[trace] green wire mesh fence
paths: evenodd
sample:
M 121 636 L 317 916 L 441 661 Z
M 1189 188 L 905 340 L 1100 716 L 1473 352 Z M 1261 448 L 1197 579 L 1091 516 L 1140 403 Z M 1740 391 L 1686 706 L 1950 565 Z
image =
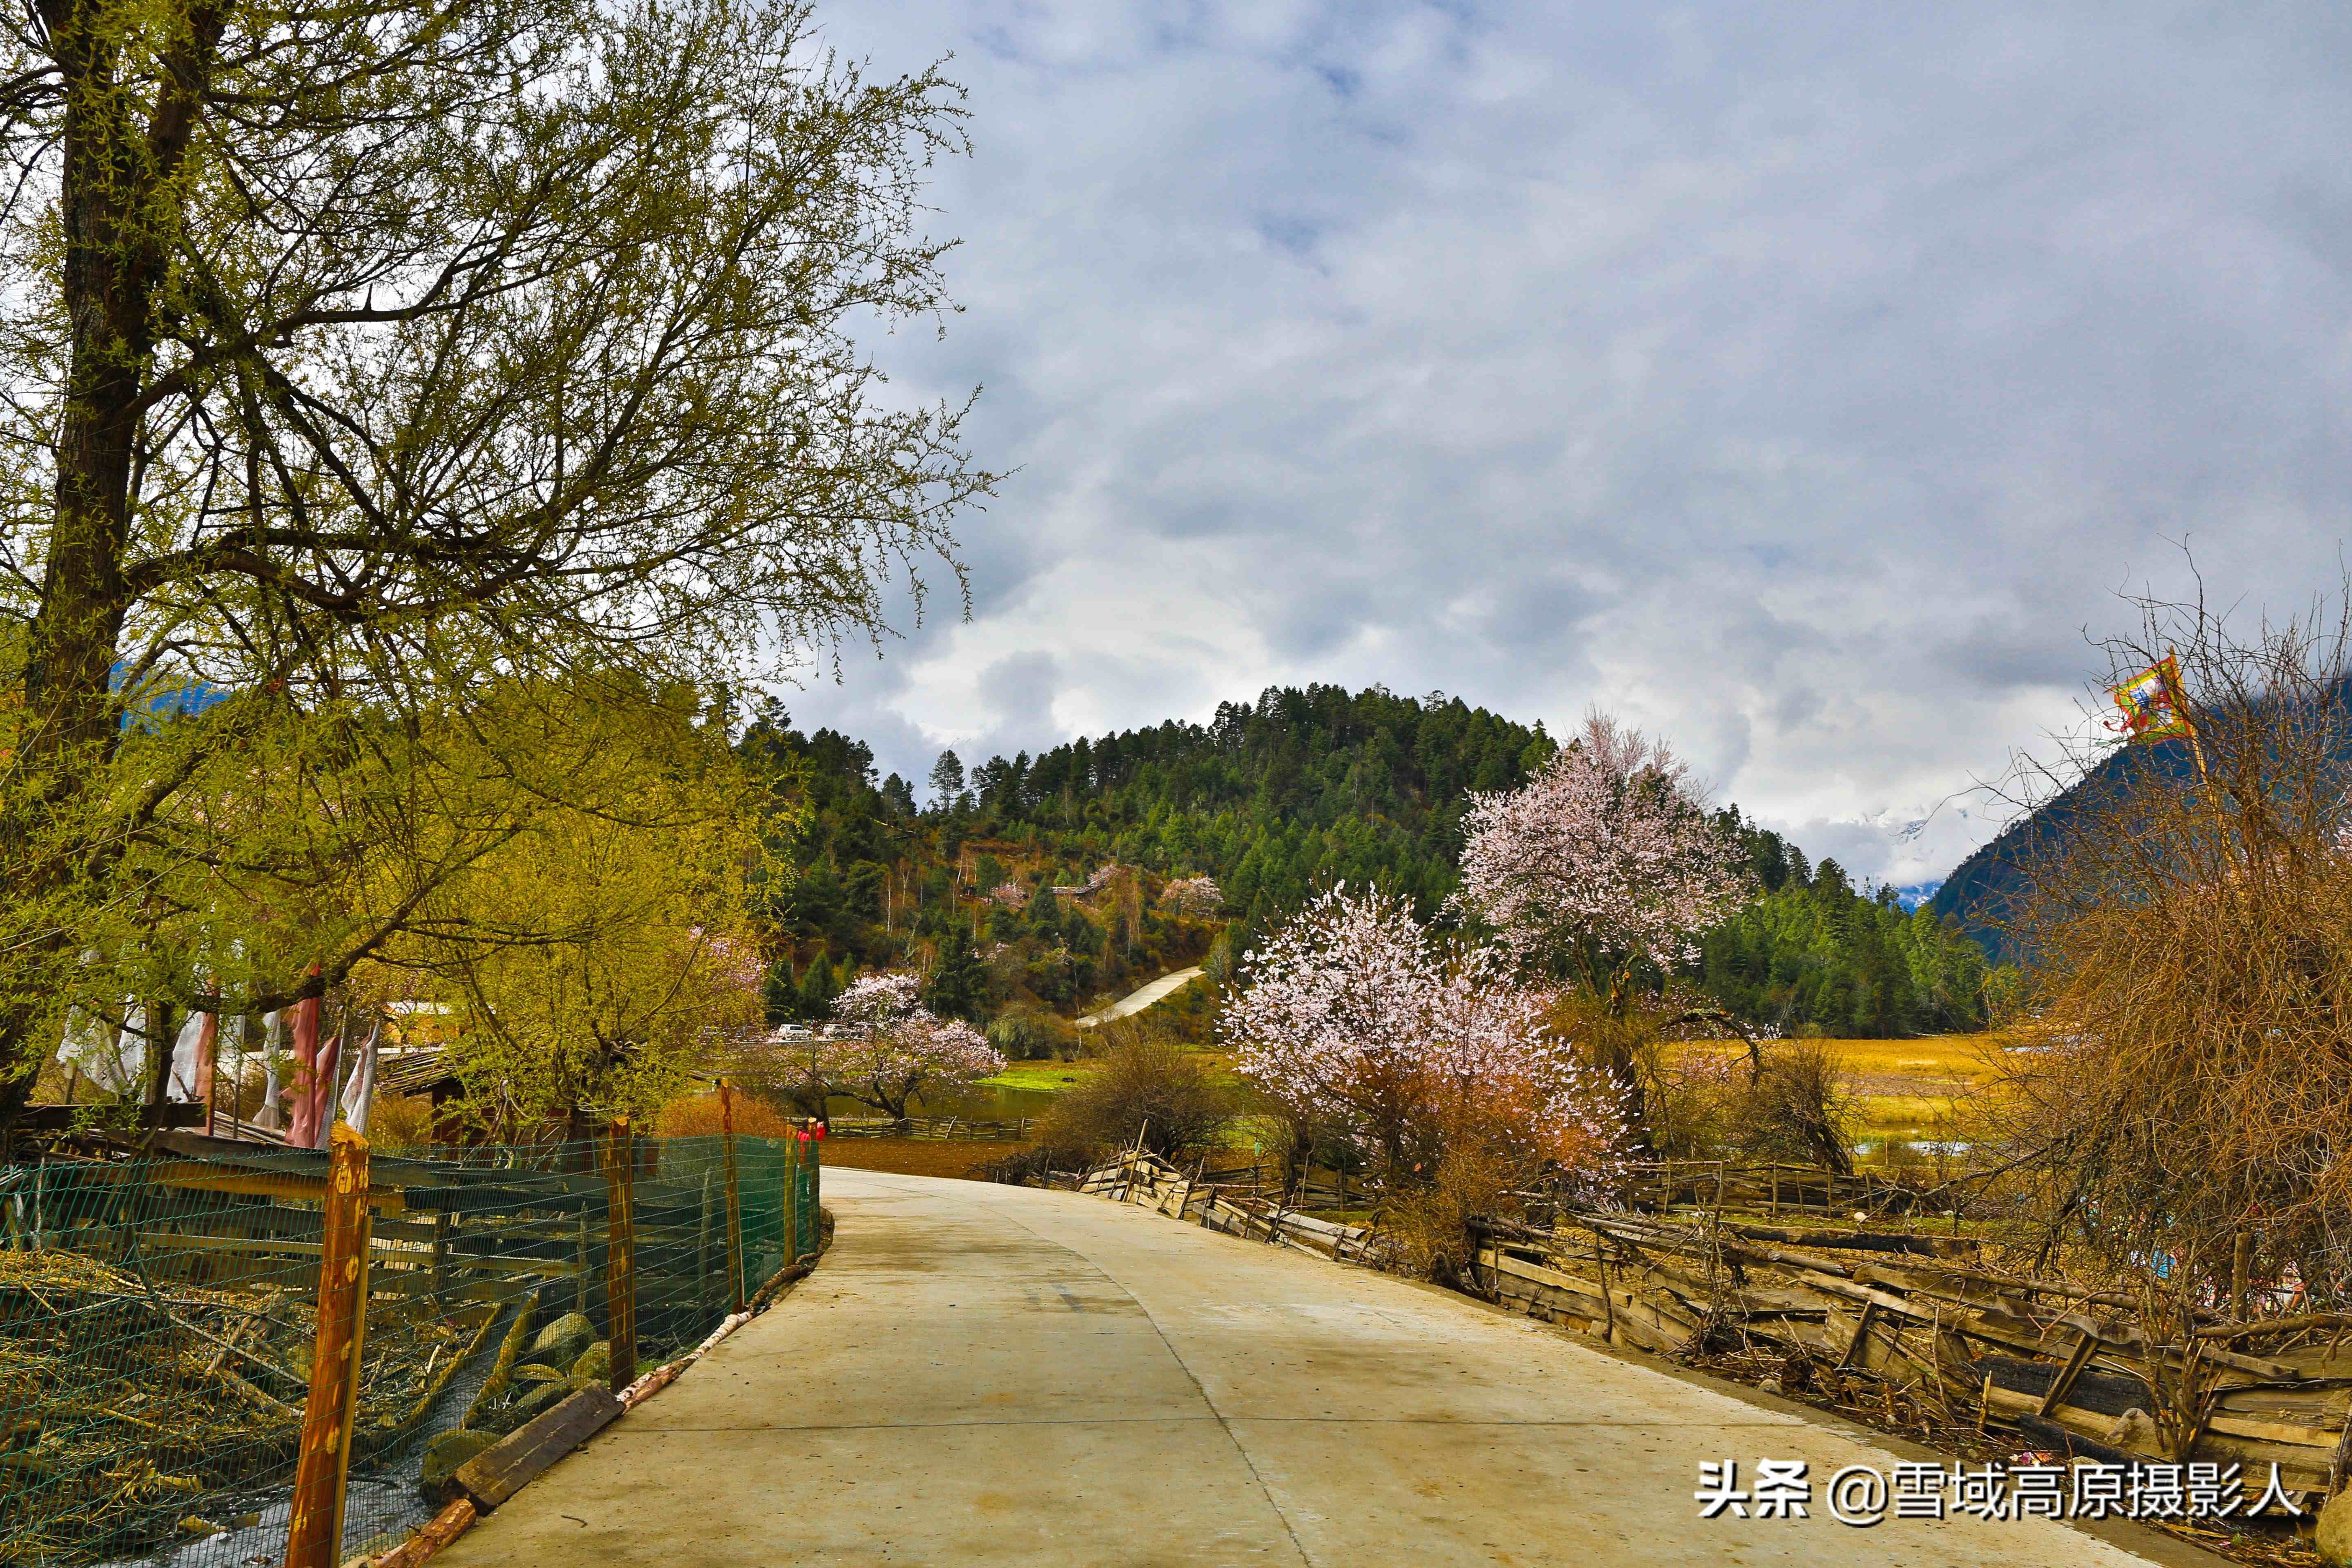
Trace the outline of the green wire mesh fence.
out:
M 316 1334 L 327 1155 L 315 1152 L 214 1144 L 204 1154 L 116 1161 L 70 1159 L 0 1168 L 6 1248 L 0 1251 L 0 1565 L 52 1568 L 115 1563 L 222 1568 L 281 1563 Z M 457 1465 L 582 1387 L 615 1384 L 692 1349 L 784 1266 L 818 1247 L 815 1143 L 735 1137 L 709 1137 L 378 1152 L 369 1162 L 363 1330 L 341 1547 L 333 1560 L 389 1548 L 437 1508 Z

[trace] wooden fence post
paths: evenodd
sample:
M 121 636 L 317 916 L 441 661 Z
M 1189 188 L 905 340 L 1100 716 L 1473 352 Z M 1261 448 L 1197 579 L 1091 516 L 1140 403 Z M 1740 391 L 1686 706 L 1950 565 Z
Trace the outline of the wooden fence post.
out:
M 730 1313 L 740 1313 L 744 1308 L 746 1295 L 742 1247 L 740 1180 L 731 1106 L 731 1090 L 722 1078 L 718 1086 L 721 1110 L 726 1239 L 730 1305 Z
M 2241 1229 L 2232 1237 L 2232 1258 L 2231 1281 L 2231 1312 L 2235 1321 L 2242 1322 L 2251 1320 L 2251 1270 L 2252 1237 L 2251 1231 Z
M 629 1119 L 620 1116 L 611 1125 L 606 1163 L 607 1189 L 606 1282 L 610 1358 L 610 1387 L 616 1394 L 626 1389 L 635 1377 L 634 1261 L 634 1161 Z
M 345 1489 L 363 1344 L 370 1226 L 368 1143 L 346 1124 L 333 1127 L 323 1200 L 323 1238 L 315 1338 L 291 1505 L 285 1568 L 335 1568 L 340 1562 Z

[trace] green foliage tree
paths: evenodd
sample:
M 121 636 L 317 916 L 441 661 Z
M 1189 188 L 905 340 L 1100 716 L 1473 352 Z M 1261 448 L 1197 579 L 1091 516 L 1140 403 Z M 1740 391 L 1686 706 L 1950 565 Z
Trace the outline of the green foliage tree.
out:
M 1988 1021 L 1987 988 L 1993 977 L 1980 948 L 1950 919 L 1927 910 L 1904 911 L 1888 889 L 1864 897 L 1834 859 L 1824 859 L 1817 870 L 1779 835 L 1737 822 L 1761 893 L 1752 903 L 1704 936 L 1697 976 L 1703 988 L 1737 1015 L 1790 1030 L 1809 1026 L 1836 1037 L 1876 1037 L 1982 1028 Z
M 244 862 L 287 816 L 200 811 L 194 792 L 244 765 L 307 800 L 299 833 L 323 833 L 328 781 L 397 780 L 487 681 L 609 668 L 709 689 L 742 662 L 883 628 L 879 577 L 950 553 L 950 519 L 992 483 L 961 449 L 958 409 L 881 405 L 852 323 L 941 312 L 940 244 L 916 232 L 924 164 L 961 146 L 956 90 L 935 72 L 871 82 L 821 50 L 801 0 L 553 0 L 261 6 L 203 0 L 42 0 L 16 22 L 0 107 L 12 176 L 0 247 L 13 310 L 0 336 L 5 523 L 0 523 L 1 871 L 11 897 L 0 976 L 0 1110 L 18 1100 L 68 992 L 195 979 L 100 973 L 117 963 L 160 970 L 168 943 L 105 934 L 139 924 L 160 835 L 187 868 Z M 376 925 L 330 926 L 236 1001 L 251 1009 L 338 984 L 386 939 Z M 434 826 L 442 806 L 385 784 L 379 804 L 411 803 L 401 834 L 464 858 L 467 833 Z M 223 691 L 234 696 L 194 722 L 156 717 Z

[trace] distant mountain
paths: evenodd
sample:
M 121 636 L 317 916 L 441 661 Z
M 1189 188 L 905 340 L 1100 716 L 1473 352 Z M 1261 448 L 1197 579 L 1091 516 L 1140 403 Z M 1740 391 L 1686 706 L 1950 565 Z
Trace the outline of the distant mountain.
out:
M 2031 859 L 2049 853 L 2076 828 L 2086 788 L 2125 783 L 2151 770 L 2158 776 L 2177 780 L 2189 778 L 2195 763 L 2185 742 L 2171 741 L 2116 751 L 2101 760 L 2084 779 L 2004 828 L 1996 837 L 1962 861 L 1945 879 L 1926 906 L 1934 914 L 1950 919 L 1979 943 L 1994 963 L 2012 963 L 2017 956 L 2000 931 L 2004 909 L 2026 889 Z
M 780 1016 L 812 1014 L 856 969 L 940 963 L 950 950 L 983 950 L 989 993 L 974 1008 L 991 1016 L 1042 1007 L 1070 1014 L 1172 968 L 1237 952 L 1332 882 L 1380 883 L 1435 919 L 1457 884 L 1461 819 L 1470 793 L 1516 788 L 1554 751 L 1550 736 L 1454 698 L 1318 687 L 1269 689 L 1254 702 L 1222 703 L 1209 725 L 1172 721 L 967 765 L 950 752 L 932 769 L 929 805 L 898 774 L 879 778 L 865 743 L 827 730 L 804 736 L 778 706 L 762 710 L 738 743 L 809 810 L 803 830 L 779 834 L 774 851 L 797 869 L 766 896 L 772 1005 Z M 1884 889 L 1858 890 L 1830 853 L 1817 868 L 1795 845 L 1726 810 L 1720 820 L 1742 835 L 1763 897 L 1749 914 L 1711 936 L 1694 980 L 1762 1022 L 1868 1035 L 1973 1026 L 1980 1020 L 1976 949 Z M 1223 909 L 1177 908 L 1167 883 L 1203 876 L 1215 879 Z
M 1894 890 L 1898 905 L 1906 911 L 1916 911 L 1920 906 L 1932 900 L 1944 884 L 1943 878 L 1931 880 L 1895 887 Z

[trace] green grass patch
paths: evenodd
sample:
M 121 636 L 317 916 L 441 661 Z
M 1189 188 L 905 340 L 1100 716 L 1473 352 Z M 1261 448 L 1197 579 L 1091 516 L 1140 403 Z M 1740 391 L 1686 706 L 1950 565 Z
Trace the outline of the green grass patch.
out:
M 1057 1092 L 1097 1070 L 1097 1064 L 1089 1060 L 1068 1061 L 1025 1061 L 1010 1063 L 1003 1072 L 979 1081 L 984 1086 L 1045 1092 Z

